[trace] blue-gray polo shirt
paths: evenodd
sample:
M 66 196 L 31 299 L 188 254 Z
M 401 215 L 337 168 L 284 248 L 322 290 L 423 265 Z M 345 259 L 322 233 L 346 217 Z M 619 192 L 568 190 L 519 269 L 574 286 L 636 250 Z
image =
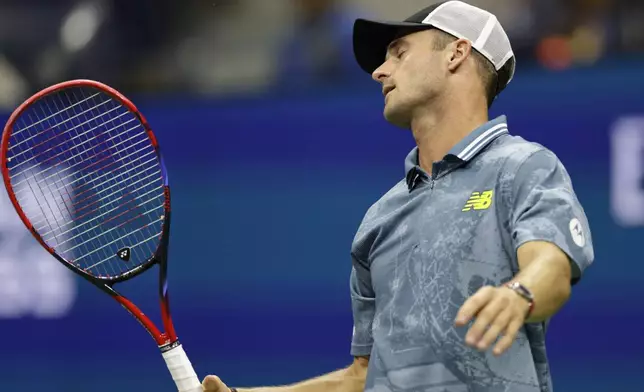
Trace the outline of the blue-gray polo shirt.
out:
M 509 134 L 504 115 L 475 130 L 459 143 L 439 162 L 433 164 L 431 177 L 419 167 L 417 149 L 412 150 L 405 162 L 406 176 L 368 210 L 352 243 L 351 295 L 354 325 L 351 353 L 355 356 L 371 355 L 365 391 L 480 392 L 484 391 L 541 392 L 553 391 L 545 347 L 546 324 L 525 324 L 512 347 L 499 357 L 466 346 L 463 340 L 468 328 L 455 328 L 454 323 L 457 312 L 467 298 L 486 285 L 499 286 L 519 272 L 516 249 L 527 241 L 540 240 L 553 242 L 571 258 L 574 284 L 594 258 L 588 221 L 575 193 L 568 173 L 555 154 L 540 145 Z

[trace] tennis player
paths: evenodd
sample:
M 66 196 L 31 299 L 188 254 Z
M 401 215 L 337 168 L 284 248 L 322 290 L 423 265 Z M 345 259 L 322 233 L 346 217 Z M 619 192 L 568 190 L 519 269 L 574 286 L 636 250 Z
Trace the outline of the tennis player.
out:
M 358 19 L 354 26 L 354 50 L 359 65 L 381 84 L 385 102 L 384 117 L 391 123 L 410 130 L 417 145 L 405 159 L 405 177 L 368 210 L 352 244 L 353 268 L 350 281 L 354 326 L 351 353 L 355 359 L 349 367 L 291 386 L 248 389 L 238 391 L 345 392 L 373 391 L 474 392 L 548 392 L 553 390 L 545 344 L 547 323 L 571 296 L 571 289 L 594 258 L 588 222 L 564 167 L 553 151 L 509 133 L 506 117 L 488 119 L 488 107 L 513 78 L 516 62 L 509 40 L 494 14 L 459 1 L 445 1 L 422 10 L 399 24 Z M 217 376 L 207 376 L 203 384 L 206 391 L 229 392 Z

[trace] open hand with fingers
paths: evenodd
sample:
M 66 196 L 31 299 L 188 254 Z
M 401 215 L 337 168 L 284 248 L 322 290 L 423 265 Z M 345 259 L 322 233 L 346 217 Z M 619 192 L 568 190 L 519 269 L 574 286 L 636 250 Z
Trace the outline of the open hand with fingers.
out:
M 465 337 L 466 344 L 482 351 L 486 350 L 501 336 L 493 351 L 493 355 L 501 355 L 513 344 L 518 332 L 524 323 L 531 309 L 531 302 L 508 287 L 495 287 L 487 286 L 480 289 L 463 304 L 458 313 L 455 322 L 456 326 L 461 327 L 467 325 L 471 320 L 475 320 Z

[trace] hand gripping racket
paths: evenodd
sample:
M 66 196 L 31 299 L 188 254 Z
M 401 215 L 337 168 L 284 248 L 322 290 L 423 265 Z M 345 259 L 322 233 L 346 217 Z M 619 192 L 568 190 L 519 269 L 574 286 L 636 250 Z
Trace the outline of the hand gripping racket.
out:
M 25 101 L 11 116 L 3 132 L 0 159 L 4 183 L 12 203 L 21 219 L 39 243 L 64 265 L 110 295 L 135 317 L 156 342 L 180 392 L 202 392 L 201 384 L 175 333 L 170 313 L 167 282 L 167 259 L 170 224 L 170 190 L 166 171 L 156 138 L 145 119 L 132 102 L 110 87 L 91 80 L 74 80 L 51 86 Z M 137 277 L 156 264 L 159 268 L 159 292 L 164 333 L 134 304 L 114 289 L 115 284 Z

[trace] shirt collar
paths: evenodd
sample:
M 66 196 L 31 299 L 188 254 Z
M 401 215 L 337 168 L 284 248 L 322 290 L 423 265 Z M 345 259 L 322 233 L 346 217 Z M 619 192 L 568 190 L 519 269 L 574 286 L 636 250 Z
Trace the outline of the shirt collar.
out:
M 508 133 L 507 119 L 506 116 L 499 116 L 474 130 L 467 136 L 454 146 L 447 154 L 458 158 L 463 161 L 469 161 L 493 141 L 500 136 Z
M 500 136 L 508 133 L 507 119 L 504 115 L 496 118 L 482 125 L 474 130 L 454 146 L 445 157 L 451 156 L 465 162 L 469 161 L 474 157 L 493 141 Z M 423 173 L 418 164 L 418 149 L 416 146 L 407 156 L 405 160 L 405 165 L 406 181 L 409 188 L 413 187 L 417 177 Z

